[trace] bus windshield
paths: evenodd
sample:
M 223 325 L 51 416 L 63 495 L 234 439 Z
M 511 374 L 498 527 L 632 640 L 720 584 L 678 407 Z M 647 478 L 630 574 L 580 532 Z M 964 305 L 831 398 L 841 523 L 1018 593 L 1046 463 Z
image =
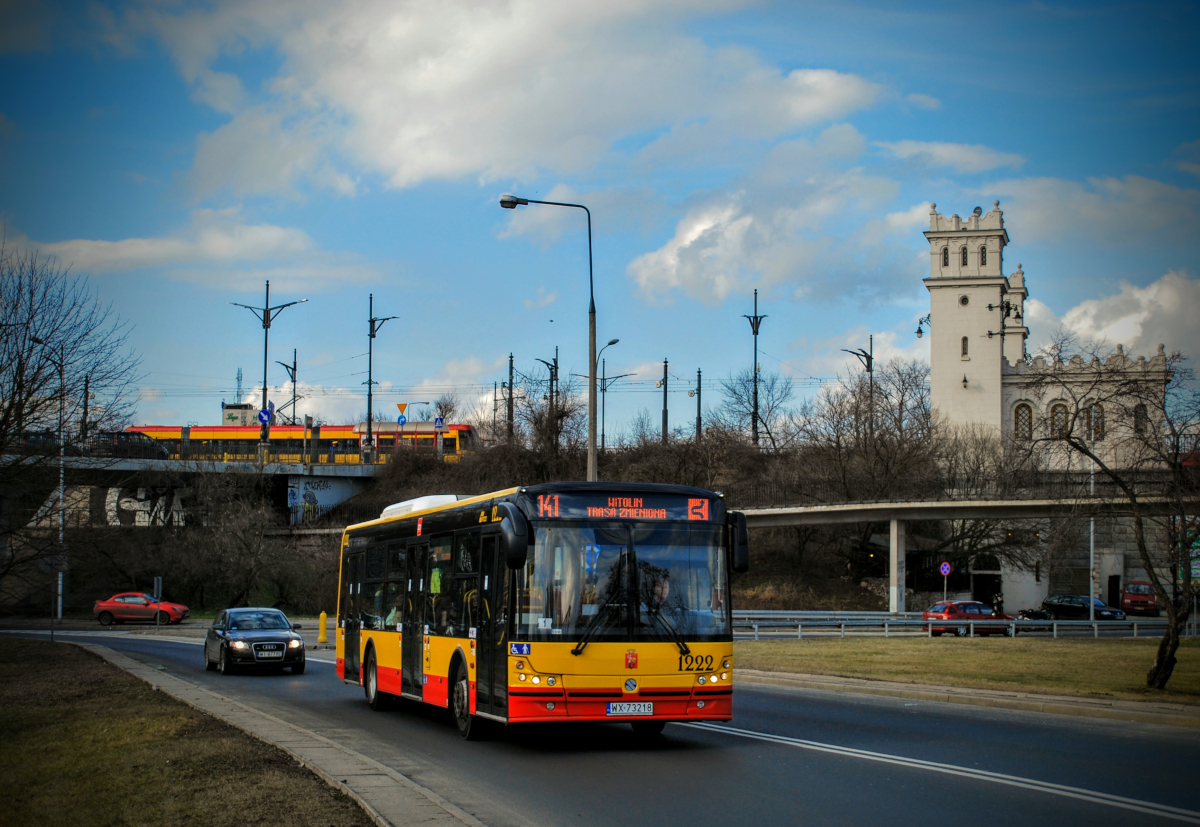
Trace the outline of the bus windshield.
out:
M 723 534 L 719 527 L 643 523 L 596 526 L 543 523 L 536 527 L 535 545 L 525 567 L 516 573 L 519 590 L 515 634 L 520 639 L 577 640 L 585 635 L 592 641 L 729 639 L 728 586 Z

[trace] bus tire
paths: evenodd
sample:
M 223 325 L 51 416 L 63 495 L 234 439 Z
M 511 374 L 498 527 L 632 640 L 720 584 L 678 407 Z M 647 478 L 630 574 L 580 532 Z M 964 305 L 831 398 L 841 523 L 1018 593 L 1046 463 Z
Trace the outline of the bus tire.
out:
M 647 721 L 635 721 L 631 722 L 631 726 L 635 734 L 640 737 L 653 737 L 661 735 L 665 727 L 665 721 L 657 720 L 649 720 Z
M 482 737 L 483 722 L 475 716 L 470 713 L 470 687 L 466 667 L 459 661 L 455 674 L 451 695 L 451 711 L 454 722 L 461 737 L 466 740 L 478 740 Z
M 388 694 L 379 691 L 378 686 L 376 661 L 374 648 L 368 650 L 366 660 L 362 670 L 364 691 L 369 707 L 375 711 L 384 711 L 387 707 Z

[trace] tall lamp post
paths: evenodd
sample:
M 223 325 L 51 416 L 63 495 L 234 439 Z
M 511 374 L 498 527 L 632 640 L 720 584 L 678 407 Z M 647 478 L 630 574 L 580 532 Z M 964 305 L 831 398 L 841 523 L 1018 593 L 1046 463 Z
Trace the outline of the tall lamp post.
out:
M 55 557 L 56 579 L 56 592 L 54 598 L 54 609 L 52 613 L 51 636 L 53 641 L 53 619 L 62 620 L 63 586 L 64 573 L 66 564 L 65 529 L 65 443 L 63 438 L 65 394 L 65 353 L 61 344 L 58 359 L 54 359 L 53 352 L 46 341 L 35 336 L 30 336 L 33 342 L 43 346 L 50 355 L 50 360 L 54 363 L 59 373 L 60 383 L 57 438 L 59 446 L 59 486 L 58 553 Z
M 366 437 L 367 454 L 373 464 L 375 455 L 372 433 L 372 422 L 373 412 L 372 408 L 373 392 L 373 343 L 378 331 L 386 321 L 398 318 L 394 317 L 376 318 L 373 312 L 373 294 L 369 294 L 369 325 L 368 378 L 366 383 L 368 387 Z
M 873 333 L 869 338 L 869 350 L 860 349 L 856 350 L 842 349 L 843 351 L 855 356 L 862 364 L 869 376 L 869 397 L 868 401 L 869 415 L 869 436 L 874 445 L 874 414 L 873 391 Z
M 688 392 L 689 397 L 694 396 L 697 401 L 696 423 L 695 430 L 695 440 L 697 445 L 701 444 L 702 434 L 701 393 L 702 391 L 702 372 L 700 368 L 697 371 L 697 381 L 695 389 Z
M 606 404 L 606 393 L 610 382 L 620 378 L 623 378 L 634 374 L 622 374 L 609 378 L 606 374 L 606 369 L 602 369 L 600 383 L 601 403 L 600 449 L 603 453 L 605 446 Z M 598 357 L 609 347 L 619 343 L 619 339 L 614 338 L 607 343 L 599 352 Z
M 507 209 L 514 209 L 520 205 L 537 204 L 577 208 L 584 210 L 587 216 L 589 265 L 589 371 L 588 394 L 588 445 L 587 478 L 589 482 L 598 480 L 597 467 L 597 443 L 596 439 L 597 413 L 596 386 L 597 360 L 596 337 L 596 312 L 594 298 L 594 283 L 592 253 L 592 239 L 590 210 L 582 204 L 544 201 L 517 197 L 506 193 L 500 197 L 500 207 Z
M 752 441 L 755 446 L 759 446 L 758 413 L 759 408 L 758 401 L 758 377 L 757 340 L 761 323 L 767 316 L 757 314 L 757 289 L 754 289 L 754 315 L 743 316 L 749 320 L 752 330 L 754 346 L 754 355 L 752 381 Z
M 259 308 L 237 303 L 228 304 L 248 309 L 261 319 L 264 332 L 264 365 L 263 388 L 262 410 L 268 410 L 268 392 L 267 375 L 269 360 L 268 354 L 269 332 L 273 320 L 287 307 L 307 302 L 307 299 L 295 301 L 272 307 L 270 303 L 269 279 L 267 280 L 264 306 Z M 263 424 L 260 439 L 264 450 L 268 446 L 270 423 L 269 419 Z

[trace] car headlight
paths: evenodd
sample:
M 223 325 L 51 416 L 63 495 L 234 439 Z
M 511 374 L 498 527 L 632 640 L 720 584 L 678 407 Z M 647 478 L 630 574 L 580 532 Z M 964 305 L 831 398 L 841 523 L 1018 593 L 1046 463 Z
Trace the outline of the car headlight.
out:
M 235 649 L 242 650 L 247 648 L 247 644 L 243 641 L 239 640 L 234 640 L 229 644 Z
M 289 648 L 294 649 L 300 648 L 303 644 L 301 640 L 297 639 L 291 639 L 288 644 Z

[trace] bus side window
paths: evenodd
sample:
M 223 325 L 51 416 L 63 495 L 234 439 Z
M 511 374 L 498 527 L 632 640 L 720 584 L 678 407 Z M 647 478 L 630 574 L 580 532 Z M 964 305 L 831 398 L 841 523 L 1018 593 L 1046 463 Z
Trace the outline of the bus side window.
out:
M 451 630 L 446 633 L 460 637 L 467 636 L 470 628 L 478 626 L 479 606 L 479 585 L 480 535 L 477 530 L 457 534 L 455 549 L 455 576 L 451 597 Z
M 454 579 L 453 542 L 452 534 L 431 538 L 428 561 L 428 575 L 425 585 L 427 597 L 426 621 L 432 634 L 445 635 L 452 624 L 451 611 L 451 592 Z

